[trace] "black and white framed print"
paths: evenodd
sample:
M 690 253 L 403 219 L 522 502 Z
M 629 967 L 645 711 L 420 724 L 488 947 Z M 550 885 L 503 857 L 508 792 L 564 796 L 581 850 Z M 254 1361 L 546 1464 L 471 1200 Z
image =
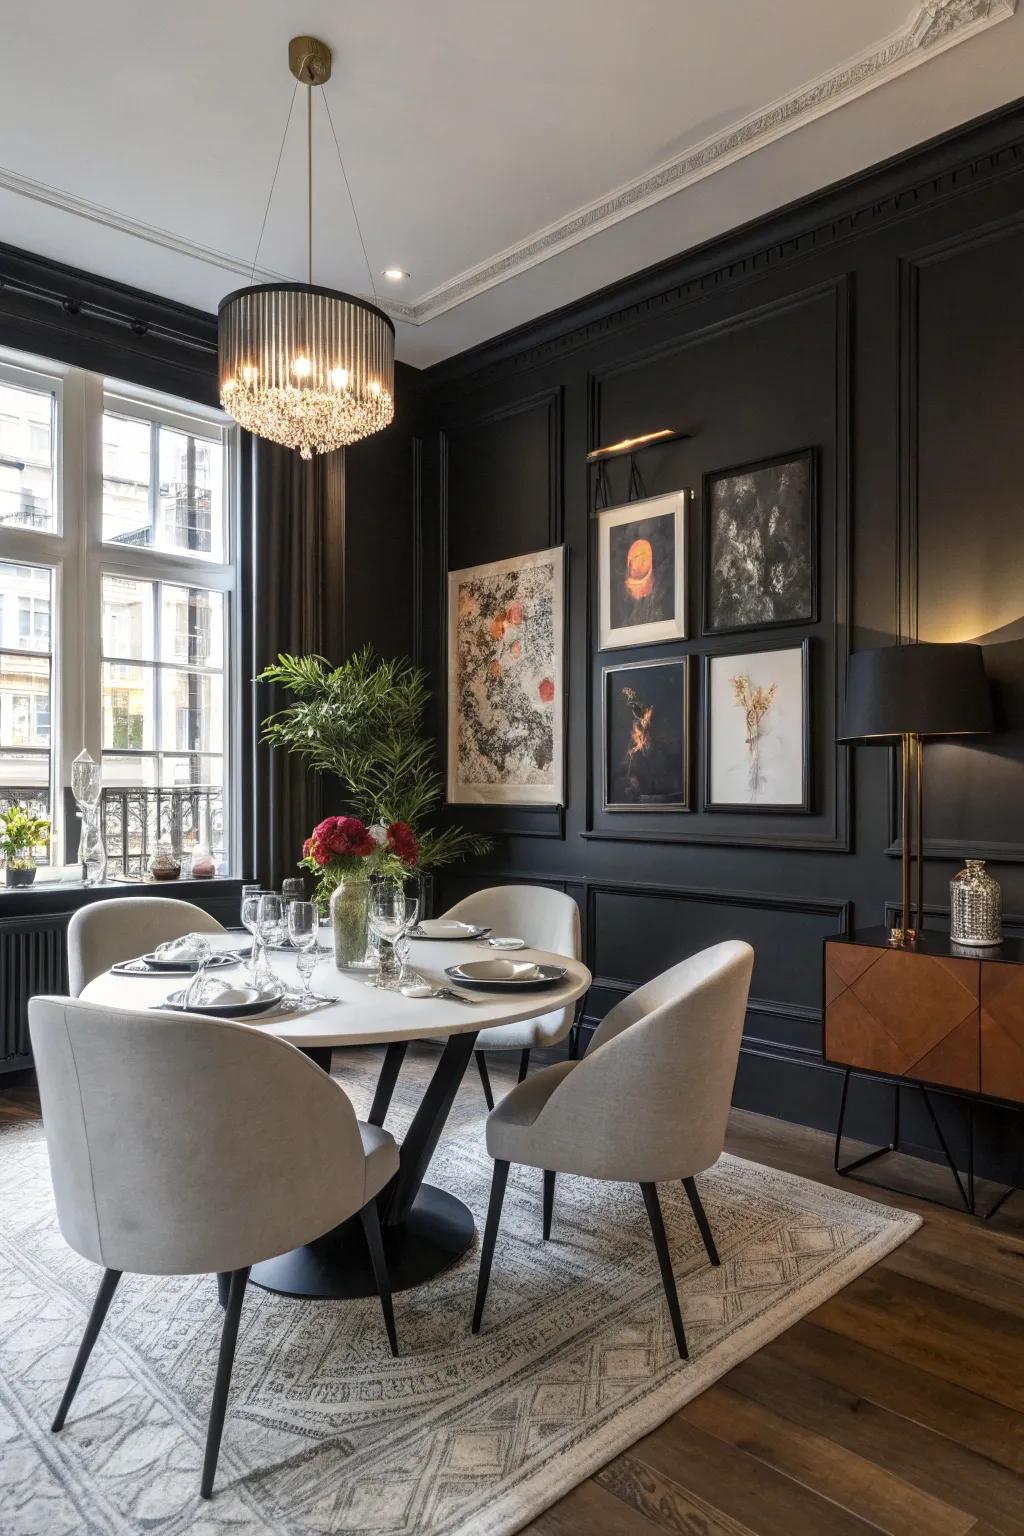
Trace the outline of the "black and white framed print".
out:
M 810 640 L 784 647 L 764 647 L 731 654 L 703 656 L 702 703 L 705 764 L 704 809 L 710 811 L 806 813 L 810 811 Z
M 603 807 L 606 811 L 687 811 L 691 810 L 690 758 L 690 657 L 680 657 L 607 667 L 602 671 L 604 780 Z
M 683 490 L 608 509 L 597 514 L 599 646 L 600 650 L 662 642 L 686 637 L 688 491 Z
M 704 476 L 703 489 L 703 633 L 720 634 L 791 624 L 816 622 L 818 603 L 818 540 L 816 451 L 809 449 Z

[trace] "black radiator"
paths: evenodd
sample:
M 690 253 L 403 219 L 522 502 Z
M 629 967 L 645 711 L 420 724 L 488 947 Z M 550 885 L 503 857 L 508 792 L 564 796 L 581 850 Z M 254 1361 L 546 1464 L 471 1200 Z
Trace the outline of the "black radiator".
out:
M 68 914 L 0 919 L 0 1073 L 27 1067 L 31 1061 L 28 1028 L 27 1006 L 29 998 L 38 993 L 67 993 L 66 934 Z

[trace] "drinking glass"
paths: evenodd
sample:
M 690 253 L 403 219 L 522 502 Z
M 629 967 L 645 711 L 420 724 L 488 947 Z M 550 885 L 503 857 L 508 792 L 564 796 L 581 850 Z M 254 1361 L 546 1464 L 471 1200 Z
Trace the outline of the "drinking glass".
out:
M 368 904 L 368 927 L 378 941 L 380 953 L 380 966 L 377 985 L 385 989 L 395 989 L 399 983 L 400 971 L 395 950 L 395 941 L 401 937 L 406 927 L 406 896 L 401 887 L 390 881 L 378 881 L 371 888 Z
M 305 898 L 305 881 L 300 877 L 290 877 L 282 882 L 281 895 L 287 906 L 296 901 L 303 902 Z
M 267 956 L 268 949 L 281 947 L 287 940 L 286 908 L 282 897 L 274 893 L 262 893 L 259 898 L 257 925 L 262 948 L 260 974 L 266 980 L 273 979 L 273 974 Z
M 400 970 L 399 983 L 403 983 L 408 980 L 422 980 L 416 973 L 408 970 L 408 961 L 411 950 L 411 941 L 408 935 L 418 922 L 422 907 L 422 880 L 417 875 L 410 875 L 403 878 L 402 887 L 405 897 L 405 921 L 403 931 L 393 943 Z
M 319 947 L 319 915 L 316 905 L 311 902 L 295 900 L 288 905 L 287 912 L 288 935 L 296 952 L 296 965 L 303 985 L 302 994 L 303 1000 L 309 1001 L 313 996 L 310 984 L 312 974 L 322 957 Z
M 242 925 L 253 936 L 249 959 L 249 967 L 250 981 L 255 982 L 260 955 L 261 943 L 258 924 L 259 903 L 262 891 L 258 885 L 248 885 L 242 887 L 241 918 Z

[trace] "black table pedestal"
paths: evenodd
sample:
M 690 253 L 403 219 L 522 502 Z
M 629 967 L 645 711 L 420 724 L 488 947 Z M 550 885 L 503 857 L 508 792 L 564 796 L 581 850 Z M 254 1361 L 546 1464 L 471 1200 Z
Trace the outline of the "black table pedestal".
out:
M 406 1290 L 427 1281 L 453 1264 L 471 1246 L 476 1230 L 470 1208 L 448 1192 L 422 1182 L 473 1051 L 476 1031 L 448 1037 L 430 1082 L 401 1145 L 399 1171 L 377 1198 L 392 1292 Z M 339 1299 L 377 1295 L 362 1223 L 357 1214 L 316 1241 L 252 1267 L 251 1283 L 288 1296 Z
M 382 1233 L 393 1293 L 423 1284 L 456 1262 L 472 1245 L 475 1234 L 474 1216 L 467 1206 L 446 1191 L 423 1183 L 408 1215 L 394 1225 L 383 1224 Z M 345 1299 L 377 1295 L 366 1239 L 358 1215 L 314 1242 L 252 1267 L 250 1282 L 287 1296 Z

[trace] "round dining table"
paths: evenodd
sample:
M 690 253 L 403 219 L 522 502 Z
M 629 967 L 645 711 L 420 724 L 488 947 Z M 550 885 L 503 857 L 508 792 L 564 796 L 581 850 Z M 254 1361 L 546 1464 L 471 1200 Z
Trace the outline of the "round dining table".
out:
M 417 941 L 411 946 L 410 965 L 432 988 L 451 987 L 459 997 L 414 997 L 375 987 L 365 973 L 338 970 L 327 952 L 311 983 L 321 1000 L 316 1006 L 267 1013 L 237 1021 L 292 1044 L 329 1073 L 333 1048 L 379 1044 L 387 1047 L 368 1123 L 381 1127 L 410 1041 L 444 1040 L 434 1071 L 400 1146 L 399 1171 L 377 1199 L 393 1291 L 421 1285 L 457 1260 L 471 1245 L 476 1231 L 472 1211 L 454 1194 L 426 1183 L 425 1176 L 481 1030 L 570 1007 L 590 988 L 591 974 L 582 962 L 532 949 L 517 950 L 512 958 L 565 967 L 565 977 L 554 986 L 536 990 L 474 992 L 453 986 L 444 971 L 453 964 L 494 955 L 484 941 Z M 312 1243 L 252 1267 L 251 1280 L 269 1290 L 296 1297 L 344 1298 L 377 1294 L 360 1218 L 356 1216 Z M 107 971 L 86 984 L 80 998 L 116 1009 L 160 1011 L 169 994 L 187 985 L 187 978 L 165 974 L 127 974 Z M 282 950 L 269 954 L 272 969 L 292 993 L 300 990 L 294 951 Z M 240 979 L 240 970 L 217 970 L 227 980 Z M 216 947 L 231 948 L 230 935 Z

